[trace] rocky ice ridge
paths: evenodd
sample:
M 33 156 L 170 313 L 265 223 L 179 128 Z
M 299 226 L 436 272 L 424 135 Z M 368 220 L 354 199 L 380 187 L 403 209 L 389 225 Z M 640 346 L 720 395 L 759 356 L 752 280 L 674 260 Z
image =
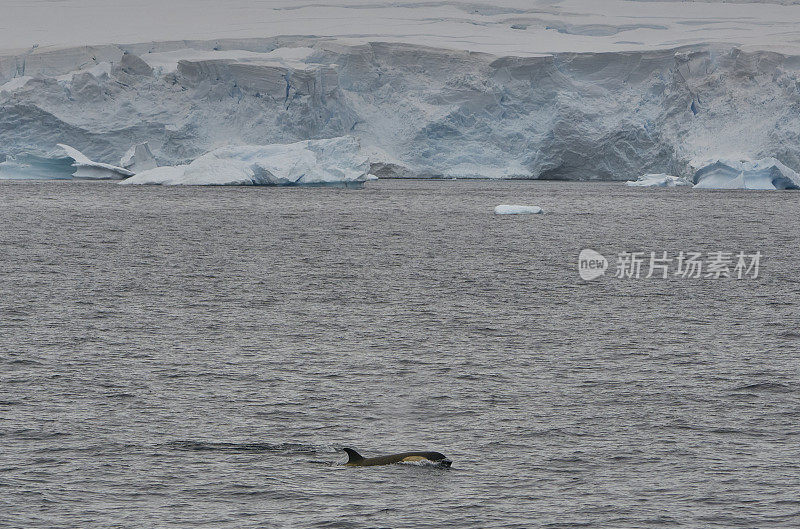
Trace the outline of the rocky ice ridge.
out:
M 798 6 L 641 2 L 522 2 L 429 2 L 424 9 L 414 4 L 352 1 L 345 6 L 277 5 L 274 15 L 290 30 L 311 14 L 348 13 L 343 28 L 371 13 L 388 13 L 379 25 L 368 29 L 385 37 L 329 29 L 330 37 L 278 37 L 30 49 L 0 54 L 0 158 L 27 156 L 51 157 L 55 143 L 72 144 L 94 160 L 113 164 L 134 144 L 148 142 L 158 165 L 183 165 L 223 146 L 266 145 L 345 136 L 357 137 L 377 176 L 476 177 L 628 180 L 648 172 L 692 177 L 697 159 L 774 157 L 793 169 L 800 168 L 800 52 L 789 43 L 798 40 Z M 415 45 L 397 29 L 426 21 L 425 36 L 412 40 L 437 46 Z M 228 34 L 222 14 L 219 34 Z M 308 30 L 323 34 L 312 20 Z

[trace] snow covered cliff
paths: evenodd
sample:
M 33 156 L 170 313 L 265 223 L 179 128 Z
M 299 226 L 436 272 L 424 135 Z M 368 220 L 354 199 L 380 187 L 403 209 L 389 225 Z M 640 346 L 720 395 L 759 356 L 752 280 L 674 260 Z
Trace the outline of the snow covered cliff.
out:
M 377 176 L 434 176 L 628 180 L 645 173 L 694 174 L 693 159 L 774 157 L 791 168 L 800 170 L 800 50 L 783 43 L 800 40 L 800 6 L 674 3 L 671 11 L 661 3 L 612 1 L 603 3 L 614 15 L 597 16 L 597 2 L 505 2 L 438 2 L 428 8 L 408 4 L 344 2 L 345 7 L 278 6 L 286 21 L 314 9 L 323 14 L 349 7 L 353 17 L 384 6 L 383 38 L 314 27 L 320 37 L 267 37 L 38 48 L 0 53 L 0 157 L 49 156 L 57 143 L 67 143 L 99 162 L 116 163 L 132 145 L 148 142 L 159 165 L 181 165 L 227 145 L 261 145 L 346 136 L 357 137 Z M 409 35 L 396 33 L 390 21 L 414 19 L 418 25 L 427 13 L 443 38 L 416 39 L 436 46 L 411 44 Z M 458 39 L 466 24 L 476 29 L 468 42 Z M 719 32 L 721 19 L 735 27 Z M 701 17 L 712 12 L 718 24 Z M 230 34 L 223 22 L 219 34 Z

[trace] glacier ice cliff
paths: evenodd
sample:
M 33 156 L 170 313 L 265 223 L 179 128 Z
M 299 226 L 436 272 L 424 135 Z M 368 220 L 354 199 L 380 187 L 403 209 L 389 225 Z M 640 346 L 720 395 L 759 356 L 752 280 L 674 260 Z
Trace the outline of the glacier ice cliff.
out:
M 316 37 L 272 37 L 262 38 L 33 49 L 0 55 L 0 159 L 19 160 L 19 156 L 50 157 L 56 143 L 73 145 L 90 158 L 108 164 L 116 163 L 132 145 L 148 142 L 157 165 L 185 165 L 211 151 L 228 146 L 281 144 L 346 136 L 357 137 L 377 176 L 469 177 L 630 180 L 648 172 L 690 177 L 696 172 L 691 160 L 728 156 L 755 159 L 774 157 L 790 168 L 800 169 L 800 56 L 719 43 L 603 53 L 561 52 L 525 56 L 499 55 L 390 42 L 351 43 Z
M 368 158 L 361 154 L 358 140 L 351 136 L 330 139 L 305 141 L 283 145 L 222 147 L 206 154 L 186 165 L 159 167 L 139 173 L 121 182 L 123 184 L 200 185 L 348 185 L 361 186 L 367 179 L 370 166 Z

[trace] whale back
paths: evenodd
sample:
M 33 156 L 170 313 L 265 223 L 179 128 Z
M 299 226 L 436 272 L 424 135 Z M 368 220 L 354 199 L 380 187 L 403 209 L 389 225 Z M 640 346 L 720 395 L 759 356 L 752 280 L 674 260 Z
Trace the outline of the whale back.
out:
M 372 466 L 385 465 L 406 462 L 417 462 L 427 460 L 448 467 L 450 466 L 450 461 L 447 457 L 440 453 L 427 451 L 421 452 L 407 452 L 377 457 L 365 458 L 352 449 L 348 448 L 342 448 L 348 454 L 348 460 L 346 465 L 353 466 Z

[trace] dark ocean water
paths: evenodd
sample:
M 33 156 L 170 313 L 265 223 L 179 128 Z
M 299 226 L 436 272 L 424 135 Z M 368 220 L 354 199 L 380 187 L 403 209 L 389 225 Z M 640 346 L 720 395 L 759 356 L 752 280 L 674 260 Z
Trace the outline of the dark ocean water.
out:
M 379 181 L 362 190 L 326 189 L 125 187 L 108 183 L 2 182 L 0 190 L 0 527 L 76 527 L 391 527 L 609 527 L 800 527 L 800 235 L 800 193 L 629 189 L 619 184 L 462 181 Z M 612 257 L 623 251 L 762 251 L 758 279 L 578 279 L 577 255 L 586 246 Z M 453 459 L 452 470 L 407 465 L 343 468 L 341 446 L 352 446 L 367 456 L 409 450 L 438 450 Z M 493 207 L 505 203 L 540 204 L 546 215 L 495 217 Z

